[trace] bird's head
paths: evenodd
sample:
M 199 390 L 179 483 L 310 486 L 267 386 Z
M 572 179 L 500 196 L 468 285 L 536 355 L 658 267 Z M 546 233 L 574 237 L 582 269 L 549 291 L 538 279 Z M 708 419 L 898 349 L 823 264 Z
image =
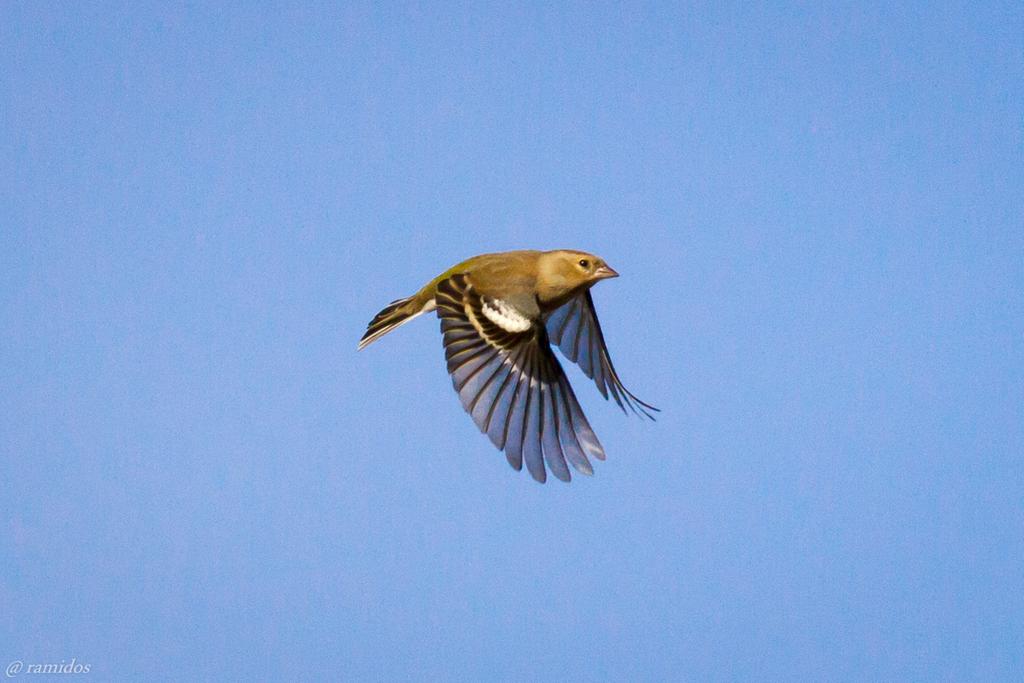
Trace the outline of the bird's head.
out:
M 589 287 L 601 280 L 618 276 L 617 272 L 608 266 L 604 259 L 589 253 L 571 250 L 555 250 L 541 254 L 538 265 L 539 286 L 538 293 L 542 301 L 559 304 L 581 290 Z

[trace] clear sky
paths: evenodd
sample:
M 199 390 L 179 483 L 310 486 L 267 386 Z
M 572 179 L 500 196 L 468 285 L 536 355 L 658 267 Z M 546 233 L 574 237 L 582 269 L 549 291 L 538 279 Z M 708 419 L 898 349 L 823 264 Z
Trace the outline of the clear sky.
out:
M 1024 665 L 1024 17 L 1020 2 L 883 5 L 500 3 L 327 4 L 2 2 L 0 23 L 0 663 L 89 662 L 91 679 L 408 680 L 995 680 L 1019 677 Z M 485 251 L 559 246 L 595 251 L 623 275 L 593 290 L 613 357 L 628 388 L 664 410 L 656 424 L 625 417 L 573 367 L 567 371 L 609 456 L 592 477 L 539 485 L 509 466 L 464 413 L 446 375 L 437 320 L 426 316 L 357 354 L 354 346 L 374 312 L 465 257 Z

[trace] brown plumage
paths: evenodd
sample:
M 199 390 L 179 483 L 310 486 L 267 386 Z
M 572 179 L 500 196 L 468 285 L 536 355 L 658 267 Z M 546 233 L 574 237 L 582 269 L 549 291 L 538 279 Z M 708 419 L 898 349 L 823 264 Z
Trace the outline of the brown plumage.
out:
M 624 388 L 611 362 L 589 290 L 596 282 L 619 275 L 600 258 L 578 250 L 520 251 L 480 255 L 464 261 L 435 278 L 413 296 L 393 302 L 374 317 L 359 344 L 360 349 L 422 313 L 435 310 L 440 319 L 449 374 L 466 410 L 518 471 L 524 462 L 536 481 L 546 481 L 545 462 L 555 476 L 567 482 L 571 477 L 566 462 L 587 475 L 593 472 L 588 456 L 604 460 L 605 452 L 589 424 L 550 345 L 554 343 L 596 383 L 603 396 L 613 398 L 621 407 L 652 418 L 653 408 Z

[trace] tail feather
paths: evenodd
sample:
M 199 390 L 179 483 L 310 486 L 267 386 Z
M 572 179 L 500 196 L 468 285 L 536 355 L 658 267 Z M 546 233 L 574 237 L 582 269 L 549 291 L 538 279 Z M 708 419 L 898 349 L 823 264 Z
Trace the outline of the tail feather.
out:
M 430 303 L 418 309 L 415 301 L 416 297 L 412 296 L 392 302 L 378 313 L 370 322 L 358 345 L 358 351 L 362 349 L 385 334 L 405 323 L 431 308 Z

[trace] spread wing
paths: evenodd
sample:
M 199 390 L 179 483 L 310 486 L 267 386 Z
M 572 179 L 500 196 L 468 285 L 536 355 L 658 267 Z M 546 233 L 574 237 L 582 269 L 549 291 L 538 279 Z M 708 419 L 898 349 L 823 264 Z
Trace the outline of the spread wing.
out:
M 561 366 L 551 350 L 546 329 L 541 321 L 523 313 L 508 301 L 484 296 L 475 291 L 468 275 L 456 274 L 438 285 L 436 299 L 449 373 L 463 406 L 477 425 L 505 455 L 512 468 L 521 470 L 524 459 L 531 476 L 541 483 L 546 480 L 545 464 L 557 478 L 567 482 L 571 478 L 567 462 L 580 472 L 591 475 L 593 471 L 588 455 L 604 461 L 606 454 L 586 419 Z
M 577 295 L 550 314 L 544 324 L 552 342 L 558 346 L 564 355 L 579 366 L 587 376 L 594 380 L 601 394 L 607 399 L 610 394 L 625 413 L 627 405 L 634 413 L 654 419 L 650 411 L 661 412 L 657 408 L 641 400 L 624 387 L 612 363 L 596 313 L 591 295 L 589 289 Z

